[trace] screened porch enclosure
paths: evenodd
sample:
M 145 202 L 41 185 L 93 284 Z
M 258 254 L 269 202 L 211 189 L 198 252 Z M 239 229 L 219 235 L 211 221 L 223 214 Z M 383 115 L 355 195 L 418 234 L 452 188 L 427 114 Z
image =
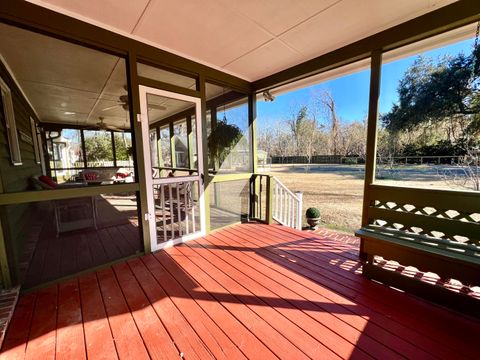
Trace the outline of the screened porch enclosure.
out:
M 436 115 L 440 119 L 438 142 L 461 135 L 478 142 L 480 55 L 477 39 L 469 54 L 447 54 L 440 64 L 444 69 L 459 64 L 462 76 L 459 106 L 433 107 L 432 113 L 422 113 L 422 127 L 413 129 L 410 123 L 389 134 L 382 105 L 385 100 L 383 77 L 399 72 L 396 61 L 470 38 L 480 27 L 480 3 L 472 0 L 391 2 L 368 0 L 369 7 L 353 0 L 312 2 L 305 8 L 295 2 L 189 2 L 180 6 L 173 1 L 149 2 L 72 2 L 8 0 L 0 5 L 0 289 L 17 289 L 21 294 L 0 357 L 141 357 L 242 358 L 392 358 L 474 358 L 478 353 L 475 340 L 480 316 L 480 193 L 472 189 L 408 185 L 386 181 L 397 154 L 385 152 L 386 144 L 401 145 L 410 137 L 427 138 Z M 259 133 L 281 118 L 295 136 L 301 131 L 292 104 L 283 104 L 282 111 L 262 118 L 256 110 L 265 103 L 279 104 L 281 94 L 363 70 L 365 78 L 360 97 L 366 102 L 358 130 L 363 137 L 362 200 L 357 231 L 359 246 L 341 243 L 342 234 L 306 232 L 302 195 L 293 191 L 268 171 L 269 150 L 259 147 Z M 288 144 L 296 142 L 294 159 L 343 159 L 335 145 L 331 153 L 314 154 L 312 144 L 285 136 L 279 146 L 287 159 Z M 323 126 L 322 135 L 342 137 L 341 117 Z M 434 165 L 455 167 L 466 154 L 452 155 Z M 404 174 L 408 176 L 415 160 L 405 154 Z M 425 73 L 434 73 L 434 62 L 424 61 Z M 468 111 L 459 115 L 448 110 L 466 105 Z M 412 83 L 425 82 L 426 76 L 410 76 Z M 420 166 L 430 166 L 430 160 L 420 154 Z M 478 170 L 478 146 L 475 161 L 468 166 Z M 358 100 L 347 93 L 346 103 Z M 433 147 L 426 139 L 421 149 Z M 414 120 L 420 111 L 407 113 Z

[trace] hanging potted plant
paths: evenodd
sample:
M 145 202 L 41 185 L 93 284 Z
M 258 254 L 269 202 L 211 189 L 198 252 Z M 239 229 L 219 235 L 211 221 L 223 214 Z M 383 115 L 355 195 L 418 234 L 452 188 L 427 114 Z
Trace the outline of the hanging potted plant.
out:
M 320 221 L 320 212 L 317 208 L 313 207 L 311 207 L 306 210 L 306 216 L 307 222 L 309 225 L 311 230 L 312 229 L 316 229 Z

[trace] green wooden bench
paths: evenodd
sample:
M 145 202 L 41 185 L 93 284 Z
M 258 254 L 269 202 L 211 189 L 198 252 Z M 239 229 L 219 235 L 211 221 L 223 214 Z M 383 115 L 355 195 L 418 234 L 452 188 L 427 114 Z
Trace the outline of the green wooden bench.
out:
M 398 271 L 393 271 L 384 265 L 389 261 L 396 261 L 403 267 L 412 266 L 423 272 L 434 272 L 444 281 L 451 279 L 457 280 L 467 286 L 480 286 L 480 194 L 471 192 L 428 190 L 370 185 L 368 193 L 368 224 L 355 233 L 361 240 L 360 256 L 364 260 L 363 275 L 368 278 L 377 280 L 385 284 L 410 292 L 446 306 L 450 307 L 480 318 L 480 300 L 462 292 L 456 292 L 434 283 L 422 281 L 416 276 L 407 276 Z

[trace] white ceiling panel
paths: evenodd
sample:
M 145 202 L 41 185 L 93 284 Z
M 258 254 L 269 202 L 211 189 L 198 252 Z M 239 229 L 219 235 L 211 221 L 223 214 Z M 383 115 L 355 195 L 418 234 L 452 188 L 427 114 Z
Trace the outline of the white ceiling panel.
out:
M 341 47 L 451 3 L 455 0 L 241 0 L 190 0 L 186 1 L 170 0 L 85 0 L 81 1 L 65 0 L 29 0 L 32 2 L 104 27 L 122 34 L 225 71 L 251 81 L 258 79 Z M 268 67 L 264 65 L 266 56 L 270 56 Z M 295 51 L 303 55 L 296 58 Z
M 237 73 L 241 72 L 242 73 L 249 78 L 260 78 L 264 74 L 277 72 L 287 67 L 295 65 L 303 59 L 303 55 L 287 46 L 282 41 L 275 39 L 250 53 L 238 59 L 225 67 L 229 71 Z M 279 64 L 275 59 L 279 57 L 282 57 L 282 64 Z
M 102 88 L 113 68 L 118 58 L 113 56 L 73 44 L 61 41 L 28 31 L 23 31 L 11 26 L 0 24 L 1 54 L 6 59 L 18 80 L 33 80 L 37 82 L 57 85 L 87 91 L 95 92 Z M 95 66 L 92 66 L 92 59 L 95 59 Z
M 224 5 L 233 9 L 253 20 L 260 26 L 264 28 L 268 31 L 277 36 L 324 10 L 330 6 L 342 0 L 280 0 L 270 1 L 248 0 L 237 1 L 227 0 L 220 0 Z
M 305 60 L 324 54 L 374 34 L 432 10 L 432 3 L 439 3 L 428 0 L 408 0 L 396 1 L 374 0 L 361 1 L 357 0 L 343 0 L 321 13 L 284 34 L 280 38 L 294 48 L 305 55 Z
M 253 21 L 225 6 L 219 1 L 157 1 L 152 4 L 141 20 L 134 34 L 176 51 L 218 66 L 222 66 L 249 52 L 272 38 L 266 31 L 256 25 Z
M 66 0 L 50 0 L 44 1 L 40 0 L 30 1 L 39 5 L 46 5 L 55 7 L 59 10 L 66 10 L 72 13 L 79 14 L 85 17 L 99 21 L 104 24 L 123 31 L 130 32 L 133 30 L 149 1 L 150 0 L 133 0 L 129 1 L 115 0 L 94 0 L 90 1 Z

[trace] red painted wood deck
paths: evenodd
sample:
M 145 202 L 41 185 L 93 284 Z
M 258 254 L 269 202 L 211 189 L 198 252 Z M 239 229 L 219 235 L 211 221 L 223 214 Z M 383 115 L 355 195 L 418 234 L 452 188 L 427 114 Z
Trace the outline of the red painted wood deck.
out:
M 1 359 L 34 358 L 79 359 L 85 358 L 168 359 L 183 357 L 187 359 L 257 359 L 350 358 L 354 359 L 379 358 L 448 359 L 479 358 L 478 338 L 480 323 L 413 297 L 361 278 L 356 247 L 308 232 L 301 232 L 283 227 L 254 224 L 243 224 L 219 231 L 199 240 L 127 262 L 21 296 L 2 349 Z

